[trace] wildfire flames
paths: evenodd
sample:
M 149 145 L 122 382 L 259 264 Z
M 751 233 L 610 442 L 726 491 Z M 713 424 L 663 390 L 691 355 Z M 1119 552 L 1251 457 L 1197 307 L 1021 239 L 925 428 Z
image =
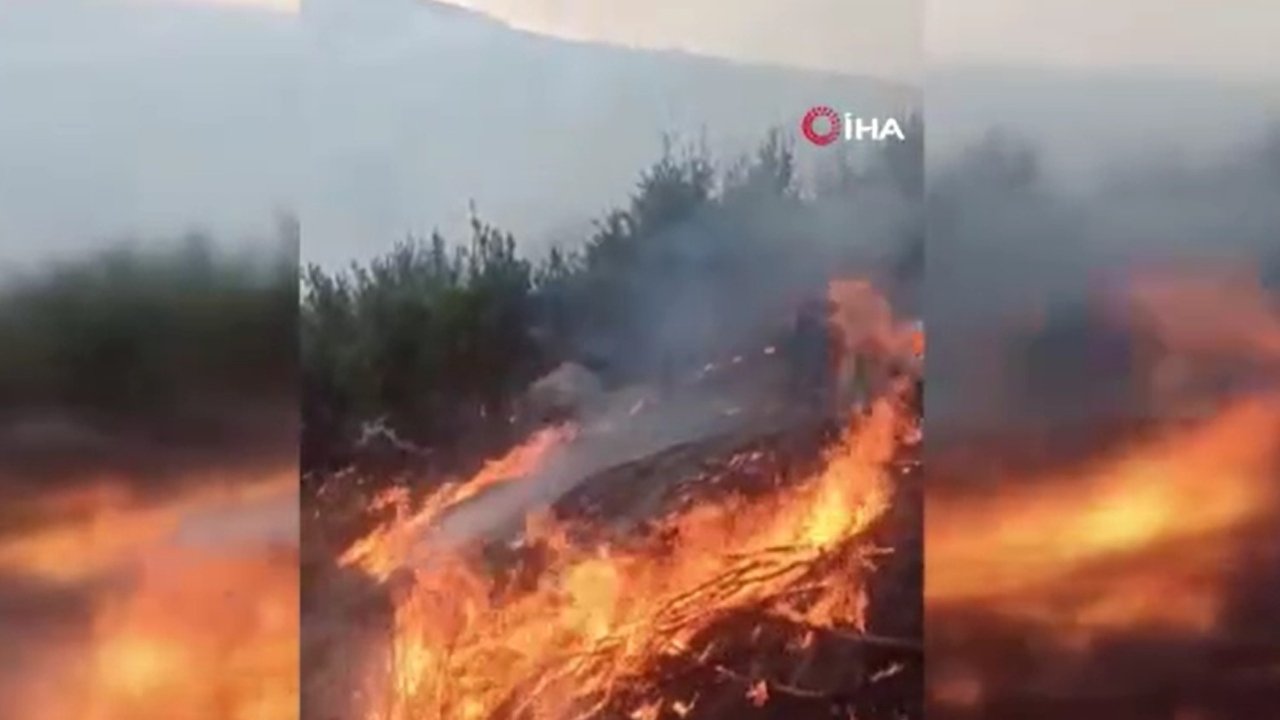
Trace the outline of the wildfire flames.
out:
M 1036 480 L 983 501 L 931 501 L 927 540 L 931 552 L 927 591 L 930 603 L 974 602 L 993 612 L 1024 614 L 1059 624 L 1097 629 L 1132 628 L 1141 623 L 1171 624 L 1179 628 L 1209 630 L 1219 609 L 1223 548 L 1216 536 L 1265 517 L 1276 490 L 1268 475 L 1280 446 L 1280 398 L 1242 401 L 1202 426 L 1145 443 L 1079 474 L 1059 479 Z
M 28 668 L 20 672 L 18 717 L 34 720 L 280 720 L 298 716 L 298 563 L 296 543 L 296 480 L 291 474 L 264 482 L 217 485 L 158 505 L 136 501 L 119 485 L 108 482 L 43 501 L 40 512 L 58 519 L 0 542 L 0 571 L 85 597 L 89 615 L 82 635 L 43 639 Z
M 698 690 L 669 695 L 654 682 L 672 662 L 708 669 L 753 705 L 764 706 L 783 685 L 750 669 L 734 668 L 721 649 L 727 642 L 719 628 L 736 623 L 753 638 L 762 638 L 768 621 L 789 628 L 788 651 L 800 653 L 814 642 L 814 632 L 833 631 L 859 637 L 866 631 L 867 581 L 875 553 L 865 533 L 890 507 L 894 489 L 890 463 L 916 424 L 895 390 L 849 424 L 826 451 L 818 470 L 801 477 L 775 477 L 767 488 L 746 492 L 720 476 L 705 484 L 717 492 L 695 490 L 669 503 L 635 530 L 621 532 L 606 518 L 562 517 L 546 510 L 528 513 L 516 560 L 494 560 L 492 537 L 462 544 L 434 542 L 433 530 L 450 511 L 469 501 L 482 503 L 484 490 L 500 482 L 520 482 L 557 454 L 572 449 L 576 436 L 570 427 L 542 430 L 467 481 L 438 488 L 413 512 L 406 492 L 384 495 L 374 505 L 395 505 L 397 516 L 352 546 L 341 560 L 395 586 L 393 625 L 383 668 L 370 669 L 371 683 L 379 687 L 364 713 L 365 720 L 462 720 L 627 717 L 637 720 L 691 716 L 701 699 Z
M 999 493 L 981 497 L 929 495 L 927 602 L 939 643 L 952 643 L 931 669 L 930 691 L 940 707 L 981 709 L 987 698 L 1011 689 L 1020 694 L 1078 692 L 1093 651 L 1118 637 L 1210 638 L 1220 636 L 1251 545 L 1276 521 L 1280 464 L 1280 396 L 1269 382 L 1280 367 L 1280 316 L 1260 288 L 1232 276 L 1202 270 L 1195 277 L 1143 277 L 1126 286 L 1124 311 L 1135 327 L 1151 331 L 1161 346 L 1156 360 L 1157 408 L 1188 402 L 1184 387 L 1225 364 L 1247 382 L 1196 406 L 1199 417 L 1188 423 L 1184 419 L 1080 467 L 1048 477 L 1004 478 Z M 999 618 L 1058 660 L 1040 663 L 1039 676 L 1005 670 L 980 669 L 983 638 L 965 630 L 978 618 Z M 1123 683 L 1115 672 L 1106 680 Z
M 528 440 L 500 458 L 487 462 L 482 470 L 466 482 L 447 485 L 427 499 L 416 513 L 407 514 L 409 498 L 405 488 L 394 488 L 380 496 L 374 503 L 374 510 L 383 505 L 394 507 L 399 515 L 396 521 L 380 527 L 350 548 L 340 559 L 340 563 L 358 565 L 378 579 L 385 580 L 391 573 L 405 565 L 420 546 L 423 535 L 448 511 L 486 491 L 524 476 L 536 469 L 555 448 L 573 437 L 574 429 L 569 424 L 539 431 Z
M 864 280 L 840 279 L 829 284 L 828 298 L 835 307 L 835 321 L 840 329 L 844 348 L 844 358 L 851 359 L 862 353 L 894 360 L 903 361 L 923 357 L 925 338 L 919 327 L 902 323 L 895 319 L 893 311 L 887 299 L 880 295 L 872 284 Z

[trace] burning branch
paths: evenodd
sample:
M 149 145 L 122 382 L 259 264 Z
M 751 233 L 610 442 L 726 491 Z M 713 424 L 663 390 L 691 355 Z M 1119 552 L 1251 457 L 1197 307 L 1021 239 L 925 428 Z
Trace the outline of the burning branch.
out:
M 912 442 L 917 416 L 895 393 L 907 393 L 906 383 L 891 383 L 892 395 L 877 400 L 848 424 L 805 471 L 788 473 L 776 456 L 782 449 L 797 450 L 786 438 L 745 449 L 739 440 L 729 461 L 701 474 L 697 482 L 682 482 L 673 450 L 657 453 L 668 484 L 656 486 L 659 510 L 645 509 L 648 519 L 636 524 L 631 508 L 604 513 L 587 479 L 571 505 L 580 510 L 572 518 L 546 513 L 527 523 L 516 551 L 497 552 L 498 538 L 475 538 L 463 543 L 433 544 L 431 530 L 445 511 L 463 501 L 483 505 L 489 488 L 533 475 L 556 445 L 536 436 L 468 482 L 449 485 L 356 544 L 342 558 L 378 579 L 409 562 L 411 581 L 396 602 L 389 683 L 394 689 L 385 706 L 368 708 L 368 720 L 542 720 L 550 718 L 659 717 L 667 707 L 680 718 L 695 711 L 690 700 L 679 710 L 659 698 L 695 677 L 730 677 L 759 689 L 753 702 L 767 703 L 769 693 L 811 700 L 838 700 L 848 682 L 827 678 L 834 689 L 820 690 L 804 680 L 823 673 L 817 652 L 919 652 L 914 643 L 866 634 L 866 580 L 884 553 L 866 535 L 891 505 L 897 454 Z M 640 472 L 598 484 L 623 495 L 638 482 L 654 483 L 653 461 L 639 461 Z M 791 667 L 790 679 L 778 680 L 765 666 Z M 678 453 L 709 467 L 691 444 Z M 804 427 L 805 436 L 821 437 L 822 428 Z M 732 669 L 751 662 L 751 673 Z

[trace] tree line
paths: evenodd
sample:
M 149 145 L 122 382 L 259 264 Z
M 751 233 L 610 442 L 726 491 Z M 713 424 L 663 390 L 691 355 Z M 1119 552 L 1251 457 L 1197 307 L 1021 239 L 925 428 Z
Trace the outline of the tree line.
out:
M 667 142 L 660 157 L 642 173 L 627 203 L 604 214 L 586 239 L 534 256 L 513 234 L 473 217 L 467 239 L 453 243 L 438 233 L 404 240 L 384 255 L 337 271 L 312 265 L 304 269 L 301 313 L 304 463 L 311 469 L 347 463 L 361 423 L 376 420 L 407 442 L 429 448 L 448 465 L 511 443 L 519 395 L 531 382 L 563 362 L 576 362 L 596 372 L 609 386 L 641 381 L 673 368 L 701 363 L 757 331 L 767 310 L 790 305 L 805 292 L 821 292 L 829 276 L 883 265 L 907 286 L 922 272 L 922 159 L 918 121 L 910 125 L 908 143 L 887 143 L 859 167 L 843 158 L 814 187 L 802 188 L 793 149 L 780 132 L 769 133 L 750 156 L 719 168 L 703 147 Z M 869 214 L 881 214 L 879 237 L 858 239 Z M 764 321 L 786 321 L 776 313 Z
M 95 254 L 48 262 L 37 270 L 7 278 L 0 289 L 0 421 L 53 413 L 108 425 L 162 426 L 187 418 L 211 415 L 214 408 L 296 402 L 297 353 L 294 339 L 298 313 L 297 227 L 286 221 L 274 241 L 246 253 L 230 253 L 205 235 L 193 233 L 176 242 L 121 243 Z
M 337 269 L 297 265 L 300 232 L 295 222 L 284 222 L 276 242 L 237 255 L 198 233 L 172 242 L 126 242 L 96 254 L 55 262 L 0 284 L 0 423 L 52 410 L 107 427 L 136 426 L 162 431 L 189 422 L 193 428 L 235 423 L 236 409 L 301 403 L 303 462 L 307 469 L 335 468 L 358 459 L 360 428 L 374 420 L 449 461 L 462 461 L 512 441 L 510 415 L 528 383 L 565 361 L 583 364 L 611 386 L 649 380 L 661 371 L 700 363 L 786 317 L 773 312 L 809 292 L 820 292 L 831 275 L 883 268 L 905 288 L 919 282 L 923 260 L 921 127 L 912 120 L 906 143 L 886 143 L 858 161 L 834 160 L 808 185 L 800 179 L 794 149 L 779 131 L 766 135 L 751 155 L 719 164 L 704 147 L 668 141 L 622 205 L 603 213 L 587 236 L 543 251 L 475 216 L 465 238 L 409 237 L 374 259 Z

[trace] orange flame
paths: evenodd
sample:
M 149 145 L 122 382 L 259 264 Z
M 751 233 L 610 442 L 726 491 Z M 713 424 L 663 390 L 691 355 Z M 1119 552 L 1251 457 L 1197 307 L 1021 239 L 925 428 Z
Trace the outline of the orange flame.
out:
M 1271 385 L 1280 355 L 1280 313 L 1254 276 L 1202 268 L 1190 276 L 1166 273 L 1133 278 L 1123 292 L 1130 326 L 1157 339 L 1153 367 L 1159 398 L 1180 414 L 1189 396 L 1170 391 L 1169 364 L 1180 368 L 1175 384 L 1193 384 L 1201 377 L 1253 377 L 1259 383 L 1199 393 L 1195 423 L 1164 427 L 1160 433 L 1081 469 L 1041 478 L 1003 478 L 998 494 L 979 497 L 931 493 L 928 499 L 926 600 L 937 637 L 959 630 L 977 614 L 1011 624 L 1059 658 L 1083 657 L 1100 642 L 1136 632 L 1183 638 L 1210 638 L 1221 632 L 1236 577 L 1254 530 L 1275 523 L 1280 493 L 1274 481 L 1280 465 L 1280 397 Z M 976 640 L 936 666 L 930 692 L 938 703 L 974 708 L 981 704 L 987 687 L 963 653 L 981 651 Z
M 382 580 L 404 567 L 404 583 L 395 583 L 393 626 L 383 667 L 369 669 L 370 683 L 380 687 L 363 713 L 367 720 L 485 720 L 502 716 L 552 720 L 595 717 L 607 710 L 638 718 L 689 714 L 696 698 L 655 698 L 645 683 L 659 664 L 673 657 L 704 658 L 713 651 L 706 639 L 709 629 L 746 611 L 813 628 L 865 629 L 867 554 L 859 551 L 868 528 L 889 508 L 893 487 L 888 466 L 902 440 L 916 429 L 900 398 L 906 387 L 896 385 L 850 424 L 825 453 L 821 470 L 796 481 L 777 478 L 768 492 L 727 492 L 680 505 L 621 539 L 600 521 L 566 521 L 541 511 L 528 515 L 522 544 L 530 556 L 510 574 L 498 573 L 480 543 L 433 545 L 424 531 L 451 508 L 497 483 L 534 474 L 560 444 L 573 440 L 572 430 L 561 428 L 540 432 L 465 483 L 443 486 L 410 514 L 405 491 L 377 501 L 396 505 L 397 516 L 352 545 L 340 560 Z M 870 303 L 869 325 L 857 318 L 859 335 L 895 342 L 909 334 L 896 327 L 869 285 L 851 282 L 832 287 L 842 309 Z M 756 692 L 753 702 L 767 702 L 767 694 Z M 612 540 L 583 542 L 584 535 Z M 418 553 L 408 564 L 411 545 Z
M 855 381 L 859 362 L 869 362 L 867 381 L 875 394 L 883 393 L 891 381 L 895 369 L 906 370 L 917 376 L 923 372 L 922 362 L 925 350 L 925 335 L 921 325 L 898 322 L 886 298 L 867 280 L 839 279 L 831 282 L 828 288 L 828 300 L 835 308 L 833 320 L 839 331 L 841 346 L 839 375 L 842 392 L 848 392 L 848 386 Z
M 126 594 L 105 600 L 98 614 L 85 717 L 95 720 L 143 720 L 149 718 L 196 720 L 281 720 L 298 717 L 298 559 L 295 550 L 229 556 L 191 552 L 162 553 L 148 561 L 136 586 Z
M 1151 326 L 1170 348 L 1180 353 L 1239 358 L 1261 358 L 1274 362 L 1280 359 L 1280 309 L 1262 286 L 1255 271 L 1226 268 L 1200 268 L 1194 274 L 1180 273 L 1147 274 L 1132 280 L 1128 288 L 1133 311 L 1141 316 L 1135 319 Z
M 927 537 L 929 556 L 926 597 L 933 606 L 958 602 L 980 604 L 988 611 L 1027 615 L 1059 624 L 1122 628 L 1148 622 L 1205 630 L 1212 626 L 1218 611 L 1221 554 L 1207 545 L 1218 535 L 1265 516 L 1273 494 L 1266 477 L 1280 447 L 1280 403 L 1274 399 L 1242 401 L 1202 427 L 1181 431 L 1131 450 L 1075 477 L 1032 480 L 983 500 L 930 498 Z M 1117 562 L 1125 569 L 1114 572 L 1107 568 Z
M 687 650 L 704 629 L 734 610 L 764 603 L 770 613 L 820 626 L 862 626 L 863 587 L 854 581 L 820 583 L 809 588 L 806 603 L 798 586 L 810 562 L 827 556 L 864 531 L 888 507 L 890 487 L 886 469 L 902 420 L 893 404 L 879 402 L 864 424 L 850 429 L 830 452 L 825 469 L 813 478 L 766 497 L 731 496 L 719 502 L 699 504 L 661 519 L 654 531 L 630 544 L 579 548 L 568 541 L 569 527 L 553 522 L 531 524 L 530 533 L 554 552 L 533 589 L 497 588 L 477 557 L 467 551 L 435 553 L 414 571 L 414 584 L 396 607 L 394 637 L 390 653 L 392 693 L 386 706 L 368 710 L 370 720 L 482 719 L 492 716 L 522 692 L 521 707 L 535 717 L 588 717 L 663 657 Z M 862 560 L 852 554 L 847 571 Z M 787 587 L 797 591 L 792 599 L 785 599 Z
M 40 720 L 282 720 L 298 717 L 298 563 L 296 530 L 282 516 L 297 512 L 297 475 L 289 473 L 263 482 L 208 485 L 167 502 L 147 503 L 136 500 L 119 485 L 104 483 L 41 500 L 39 513 L 54 519 L 0 542 L 0 570 L 85 596 L 91 610 L 91 624 L 78 639 L 48 638 L 41 652 L 57 659 L 20 672 L 18 717 Z
M 374 505 L 395 507 L 397 514 L 395 521 L 383 525 L 348 549 L 339 560 L 340 564 L 358 566 L 374 577 L 384 581 L 392 573 L 405 565 L 429 528 L 451 509 L 489 490 L 528 475 L 541 465 L 554 450 L 573 439 L 578 429 L 572 424 L 538 430 L 530 438 L 501 457 L 487 462 L 479 472 L 467 481 L 446 485 L 431 495 L 415 513 L 408 512 L 409 498 L 404 488 L 393 488 L 374 500 Z
M 203 513 L 233 513 L 238 509 L 286 502 L 298 492 L 296 475 L 289 473 L 262 481 L 229 484 L 213 479 L 196 479 L 191 482 L 197 489 L 163 503 L 147 503 L 128 493 L 123 485 L 106 478 L 69 491 L 49 496 L 35 503 L 34 514 L 42 521 L 35 528 L 8 538 L 0 538 L 0 569 L 31 575 L 50 581 L 67 583 L 83 581 L 133 561 L 163 543 L 181 528 L 186 518 Z

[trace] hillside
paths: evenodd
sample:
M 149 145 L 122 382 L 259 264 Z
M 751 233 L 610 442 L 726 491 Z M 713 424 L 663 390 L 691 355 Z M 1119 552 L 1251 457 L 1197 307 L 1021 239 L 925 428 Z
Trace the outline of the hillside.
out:
M 308 4 L 304 21 L 317 41 L 310 96 L 312 192 L 308 193 L 306 256 L 323 263 L 337 263 L 383 250 L 408 230 L 427 231 L 437 225 L 450 234 L 463 227 L 472 198 L 485 218 L 520 231 L 522 239 L 544 242 L 581 229 L 604 208 L 625 198 L 636 180 L 635 172 L 659 152 L 664 131 L 695 139 L 703 135 L 717 158 L 751 150 L 770 126 L 791 129 L 806 110 L 818 102 L 851 109 L 895 109 L 915 105 L 915 90 L 875 79 L 738 63 L 691 55 L 558 40 L 519 31 L 486 16 L 435 2 L 327 0 Z M 801 163 L 813 160 L 808 148 L 801 148 Z

